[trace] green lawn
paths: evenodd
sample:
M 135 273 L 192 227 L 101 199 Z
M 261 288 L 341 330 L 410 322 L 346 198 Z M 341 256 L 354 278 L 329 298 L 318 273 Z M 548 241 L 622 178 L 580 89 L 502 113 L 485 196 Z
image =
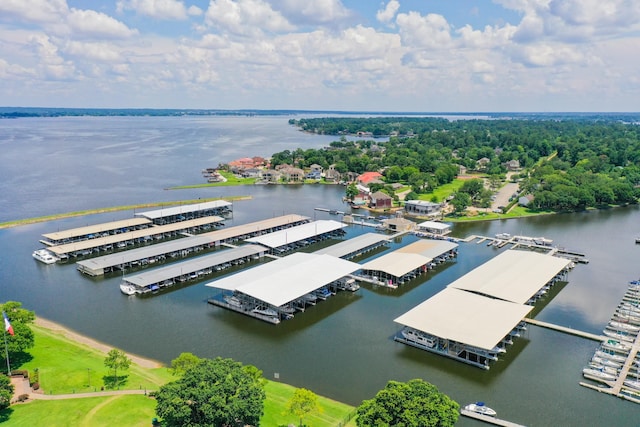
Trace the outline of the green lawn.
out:
M 155 415 L 155 400 L 143 395 L 119 395 L 113 396 L 55 400 L 36 400 L 23 404 L 16 404 L 0 412 L 0 424 L 8 426 L 149 426 Z M 66 338 L 58 332 L 32 325 L 36 346 L 29 351 L 33 358 L 20 366 L 12 366 L 13 370 L 26 369 L 32 374 L 38 368 L 42 391 L 48 394 L 84 393 L 99 390 L 104 383 L 102 378 L 111 374 L 103 364 L 106 354 Z M 265 388 L 267 396 L 265 403 L 265 413 L 261 421 L 262 426 L 286 426 L 290 423 L 298 424 L 298 420 L 285 413 L 288 401 L 295 391 L 295 387 L 281 383 L 268 381 Z M 303 419 L 305 425 L 319 427 L 334 427 L 340 425 L 356 426 L 352 421 L 346 425 L 347 417 L 355 411 L 354 407 L 319 396 L 319 404 L 323 411 Z M 147 369 L 133 364 L 124 374 L 128 377 L 120 389 L 136 389 L 157 390 L 159 386 L 176 379 L 166 367 Z
M 442 202 L 449 196 L 459 190 L 465 181 L 466 180 L 460 179 L 456 179 L 452 182 L 438 187 L 432 192 L 419 195 L 419 200 L 431 201 L 434 195 L 437 198 L 438 202 Z
M 40 385 L 43 391 L 48 394 L 82 393 L 100 390 L 105 384 L 104 378 L 113 375 L 104 365 L 105 354 L 87 346 L 76 343 L 54 331 L 32 325 L 32 329 L 36 335 L 36 346 L 29 352 L 34 358 L 18 368 L 28 370 L 33 375 L 34 369 L 38 368 Z M 173 379 L 167 368 L 146 369 L 133 364 L 128 370 L 118 376 L 124 376 L 120 389 L 140 389 L 155 390 L 161 385 Z
M 226 182 L 205 183 L 188 185 L 170 187 L 169 190 L 190 189 L 196 188 L 211 187 L 230 186 L 245 185 L 249 185 L 254 184 L 257 180 L 257 178 L 238 178 L 233 174 L 228 172 L 222 171 L 218 171 L 225 179 L 226 177 Z

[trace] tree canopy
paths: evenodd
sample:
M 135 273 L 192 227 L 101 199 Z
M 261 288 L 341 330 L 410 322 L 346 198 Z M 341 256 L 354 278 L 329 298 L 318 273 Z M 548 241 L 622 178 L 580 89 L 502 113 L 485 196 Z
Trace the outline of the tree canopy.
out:
M 202 359 L 194 366 L 186 370 L 181 378 L 162 386 L 156 394 L 157 405 L 156 412 L 165 426 L 207 426 L 222 427 L 248 424 L 257 426 L 263 413 L 263 404 L 266 396 L 261 372 L 256 367 L 242 364 L 231 359 L 215 358 L 217 359 Z
M 449 427 L 455 424 L 459 415 L 459 405 L 446 395 L 442 393 L 433 385 L 420 379 L 414 379 L 405 383 L 394 381 L 388 382 L 385 388 L 377 393 L 374 399 L 364 401 L 357 409 L 357 415 L 356 423 L 359 427 L 384 426 L 411 427 Z
M 182 352 L 177 359 L 172 360 L 171 365 L 172 375 L 180 375 L 184 374 L 187 370 L 197 366 L 201 359 L 189 352 Z
M 131 361 L 123 351 L 118 349 L 111 349 L 107 355 L 104 361 L 104 365 L 114 372 L 111 381 L 107 381 L 107 387 L 113 388 L 120 385 L 120 379 L 118 376 L 118 371 L 122 371 L 126 370 L 130 367 Z
M 298 417 L 300 420 L 300 424 L 302 427 L 302 421 L 304 417 L 312 413 L 321 411 L 318 405 L 318 396 L 311 391 L 303 388 L 298 388 L 294 393 L 287 405 L 287 412 Z
M 35 321 L 35 312 L 24 309 L 20 302 L 10 301 L 0 305 L 0 311 L 4 311 L 10 322 L 15 335 L 7 335 L 7 348 L 10 360 L 19 359 L 24 356 L 22 354 L 34 346 L 34 335 L 29 325 Z
M 12 396 L 13 396 L 14 388 L 10 381 L 10 379 L 8 376 L 0 374 L 0 410 L 7 408 L 10 404 Z

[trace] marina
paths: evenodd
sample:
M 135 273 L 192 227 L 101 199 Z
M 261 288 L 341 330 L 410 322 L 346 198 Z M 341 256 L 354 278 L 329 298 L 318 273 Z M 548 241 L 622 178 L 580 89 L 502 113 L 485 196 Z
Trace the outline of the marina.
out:
M 334 220 L 317 220 L 286 229 L 267 234 L 246 239 L 247 242 L 259 244 L 268 248 L 271 255 L 279 256 L 320 241 L 332 238 L 344 237 L 346 225 Z
M 326 254 L 345 259 L 349 259 L 364 255 L 379 248 L 389 245 L 389 237 L 383 234 L 377 233 L 366 233 L 340 242 L 314 252 L 314 253 L 319 255 Z
M 359 264 L 329 255 L 321 255 L 298 252 L 270 262 L 206 284 L 204 285 L 222 291 L 207 300 L 210 304 L 226 308 L 276 325 L 283 320 L 292 318 L 296 311 L 304 311 L 307 305 L 315 305 L 318 300 L 325 300 L 347 286 L 348 276 L 360 268 Z
M 104 252 L 114 252 L 124 250 L 131 246 L 140 246 L 164 240 L 184 237 L 193 234 L 210 230 L 213 227 L 221 226 L 224 218 L 216 216 L 210 216 L 150 227 L 143 229 L 132 231 L 61 245 L 46 248 L 63 261 L 73 258 L 86 257 Z
M 132 218 L 126 219 L 82 227 L 50 233 L 43 234 L 40 242 L 48 246 L 53 246 L 60 245 L 112 235 L 143 229 L 149 227 L 153 222 L 146 218 Z
M 252 237 L 270 233 L 309 222 L 309 218 L 301 215 L 290 214 L 222 229 L 211 232 L 206 232 L 196 236 L 185 237 L 167 242 L 151 245 L 84 260 L 77 262 L 77 269 L 81 272 L 90 276 L 98 276 L 121 270 L 134 268 L 162 262 L 173 259 L 189 256 L 200 251 L 212 249 L 226 243 L 234 243 Z
M 225 218 L 232 218 L 233 210 L 233 204 L 225 200 L 215 200 L 208 202 L 168 207 L 149 211 L 135 213 L 135 217 L 147 219 L 156 225 L 163 225 L 210 216 L 221 216 Z
M 640 319 L 628 319 L 624 320 L 617 316 L 622 313 L 628 313 L 631 308 L 640 306 L 636 303 L 629 303 L 625 306 L 621 305 L 616 311 L 604 331 L 606 336 L 596 350 L 588 366 L 583 369 L 583 377 L 598 384 L 579 382 L 582 386 L 629 400 L 640 404 L 640 361 L 638 357 L 640 350 Z M 624 296 L 628 300 L 640 297 L 640 289 L 638 289 L 638 281 L 631 281 Z M 610 337 L 610 331 L 614 333 L 613 338 Z
M 394 320 L 405 328 L 394 336 L 394 340 L 483 369 L 490 369 L 490 362 L 499 361 L 499 356 L 526 328 L 524 320 L 538 298 L 542 297 L 541 290 L 551 286 L 556 282 L 565 279 L 570 261 L 529 251 L 507 250 L 448 285 L 445 289 Z M 474 328 L 469 325 L 479 325 Z
M 264 248 L 256 245 L 246 245 L 237 248 L 224 250 L 166 266 L 134 275 L 123 277 L 120 289 L 125 295 L 138 295 L 156 292 L 177 285 L 195 281 L 199 281 L 212 274 L 235 265 L 243 264 L 264 257 Z

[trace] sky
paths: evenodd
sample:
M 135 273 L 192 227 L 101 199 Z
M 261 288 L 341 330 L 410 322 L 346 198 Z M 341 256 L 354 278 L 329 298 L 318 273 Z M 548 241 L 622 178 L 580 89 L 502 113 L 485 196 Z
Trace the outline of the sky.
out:
M 280 109 L 417 112 L 617 112 L 640 111 L 640 0 L 173 0 L 0 0 L 0 106 L 106 108 Z

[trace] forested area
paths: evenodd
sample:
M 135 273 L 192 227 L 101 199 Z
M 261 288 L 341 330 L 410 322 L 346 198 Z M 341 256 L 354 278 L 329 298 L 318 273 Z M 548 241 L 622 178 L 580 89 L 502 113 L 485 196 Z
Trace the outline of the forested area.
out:
M 303 130 L 324 134 L 335 134 L 339 139 L 323 149 L 300 149 L 273 154 L 272 165 L 286 163 L 305 168 L 315 163 L 327 168 L 331 164 L 340 172 L 361 173 L 365 171 L 383 170 L 387 182 L 402 182 L 410 185 L 417 194 L 428 192 L 439 185 L 452 181 L 463 165 L 467 170 L 482 172 L 492 179 L 503 178 L 507 170 L 507 162 L 517 160 L 521 168 L 516 175 L 523 193 L 533 194 L 534 199 L 530 207 L 539 209 L 570 210 L 618 204 L 635 203 L 640 195 L 640 139 L 637 124 L 624 123 L 618 120 L 450 120 L 440 118 L 396 117 L 377 117 L 373 118 L 325 118 L 293 120 L 289 122 Z M 370 132 L 374 135 L 390 135 L 388 141 L 367 139 L 352 141 L 345 137 L 360 132 Z

